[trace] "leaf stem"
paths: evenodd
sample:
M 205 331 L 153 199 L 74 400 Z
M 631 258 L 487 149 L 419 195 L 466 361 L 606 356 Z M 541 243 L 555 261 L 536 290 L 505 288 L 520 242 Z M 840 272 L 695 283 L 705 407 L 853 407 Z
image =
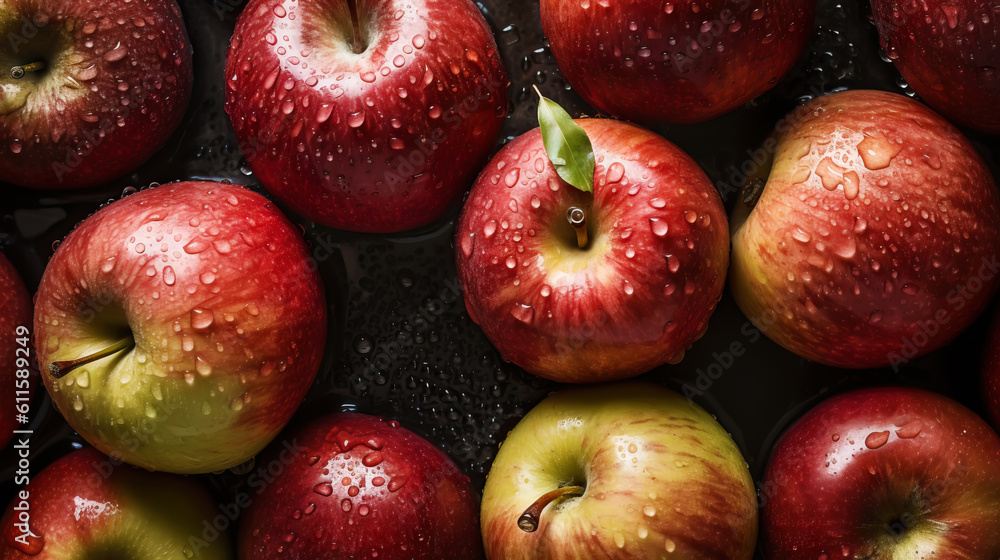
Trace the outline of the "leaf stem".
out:
M 48 369 L 51 376 L 57 379 L 61 378 L 78 367 L 82 366 L 125 350 L 131 349 L 135 344 L 135 339 L 131 336 L 127 336 L 109 347 L 90 355 L 73 360 L 51 362 Z
M 540 520 L 540 516 L 545 507 L 555 500 L 565 496 L 580 496 L 585 492 L 585 488 L 581 486 L 566 486 L 549 492 L 540 497 L 531 506 L 530 505 L 518 519 L 517 523 L 519 528 L 525 532 L 534 532 L 538 528 Z
M 348 5 L 352 22 L 353 33 L 352 50 L 355 54 L 361 54 L 366 50 L 367 46 L 363 35 L 357 5 L 357 0 L 347 0 Z
M 589 242 L 586 225 L 586 214 L 583 209 L 574 206 L 569 208 L 566 215 L 568 223 L 574 227 L 576 233 L 578 248 L 585 249 Z

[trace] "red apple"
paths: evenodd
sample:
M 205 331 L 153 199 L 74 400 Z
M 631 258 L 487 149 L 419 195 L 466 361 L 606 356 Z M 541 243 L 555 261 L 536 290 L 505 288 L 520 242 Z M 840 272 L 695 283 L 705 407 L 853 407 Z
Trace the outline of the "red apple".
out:
M 30 480 L 16 481 L 22 487 L 8 507 L 0 524 L 0 560 L 63 560 L 128 558 L 186 560 L 225 560 L 233 558 L 229 536 L 223 532 L 211 543 L 194 541 L 193 536 L 201 534 L 203 523 L 219 514 L 209 493 L 194 480 L 166 474 L 148 472 L 118 464 L 91 448 L 84 448 L 61 458 Z
M 263 186 L 294 210 L 323 225 L 363 232 L 394 232 L 425 225 L 440 216 L 466 188 L 495 143 L 506 112 L 505 88 L 509 82 L 490 29 L 474 4 L 468 0 L 351 0 L 331 3 L 312 0 L 251 0 L 238 20 L 227 63 L 227 108 L 243 152 Z
M 248 189 L 223 183 L 185 182 L 147 189 L 108 205 L 85 220 L 65 239 L 49 262 L 36 295 L 35 330 L 38 359 L 49 394 L 70 425 L 95 447 L 114 457 L 145 468 L 184 473 L 211 472 L 237 465 L 255 455 L 280 431 L 304 397 L 318 369 L 326 340 L 326 312 L 322 285 L 299 231 L 269 201 Z
M 185 114 L 193 83 L 191 48 L 176 0 L 114 1 L 9 0 L 0 7 L 0 35 L 6 39 L 0 45 L 0 180 L 22 186 L 43 189 L 65 189 L 92 186 L 121 177 L 137 168 L 164 145 Z
M 784 434 L 774 448 L 762 485 L 762 535 L 767 557 L 776 560 L 854 558 L 913 558 L 984 559 L 1000 557 L 1000 439 L 981 418 L 961 405 L 935 393 L 908 388 L 882 388 L 857 391 L 831 398 L 809 411 Z
M 4 448 L 13 436 L 13 430 L 23 428 L 22 424 L 27 422 L 30 403 L 36 380 L 33 372 L 35 362 L 30 341 L 32 314 L 31 302 L 28 291 L 17 272 L 7 259 L 0 252 L 0 361 L 0 410 L 6 411 L 0 417 L 0 448 Z
M 513 140 L 490 162 L 474 184 L 456 229 L 457 266 L 468 312 L 505 359 L 536 375 L 565 382 L 589 382 L 633 377 L 669 360 L 679 360 L 688 346 L 700 336 L 723 290 L 728 259 L 728 227 L 719 195 L 698 165 L 678 148 L 656 134 L 624 122 L 601 119 L 575 120 L 589 135 L 597 162 L 592 196 L 564 183 L 547 157 L 539 128 Z M 586 213 L 587 242 L 582 250 L 566 216 L 572 206 Z
M 731 111 L 772 88 L 795 63 L 811 34 L 815 9 L 813 0 L 694 0 L 627 2 L 600 0 L 540 0 L 542 25 L 558 65 L 574 89 L 594 107 L 625 119 L 680 124 L 701 122 Z
M 622 560 L 651 559 L 750 560 L 757 536 L 757 505 L 748 465 L 730 436 L 707 412 L 672 391 L 651 384 L 629 383 L 574 388 L 554 394 L 532 409 L 507 436 L 491 468 L 483 494 L 482 534 L 490 560 L 564 560 L 587 559 Z
M 993 2 L 976 0 L 871 0 L 872 15 L 879 31 L 882 45 L 909 86 L 931 106 L 953 122 L 992 134 L 1000 134 L 1000 6 Z
M 324 417 L 289 435 L 298 451 L 294 457 L 283 460 L 284 469 L 274 482 L 262 488 L 242 517 L 238 541 L 239 556 L 245 560 L 343 558 L 377 558 L 381 560 L 438 559 L 451 558 L 471 560 L 482 557 L 478 520 L 478 498 L 472 491 L 469 480 L 441 450 L 394 422 L 362 414 L 346 413 Z
M 983 362 L 982 380 L 983 396 L 987 409 L 988 417 L 995 428 L 1000 429 L 1000 316 L 994 319 L 989 338 L 987 342 Z
M 1000 198 L 990 173 L 972 145 L 957 129 L 925 106 L 901 95 L 875 91 L 849 91 L 820 97 L 802 107 L 778 125 L 778 138 L 768 140 L 765 149 L 775 157 L 756 205 L 737 203 L 733 218 L 733 265 L 729 276 L 735 299 L 748 318 L 766 335 L 797 355 L 837 367 L 861 368 L 891 365 L 895 368 L 912 358 L 940 347 L 964 329 L 982 309 L 994 291 L 1000 260 Z

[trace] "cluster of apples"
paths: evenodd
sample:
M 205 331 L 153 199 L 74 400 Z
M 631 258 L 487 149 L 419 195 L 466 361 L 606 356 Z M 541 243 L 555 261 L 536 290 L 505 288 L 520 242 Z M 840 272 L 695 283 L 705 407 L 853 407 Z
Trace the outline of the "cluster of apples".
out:
M 692 158 L 661 136 L 619 119 L 577 119 L 540 97 L 539 127 L 509 142 L 487 164 L 507 112 L 507 77 L 490 26 L 470 0 L 250 0 L 237 22 L 225 70 L 226 109 L 244 154 L 264 188 L 289 208 L 322 226 L 373 233 L 406 231 L 440 218 L 472 184 L 456 226 L 454 252 L 468 312 L 505 359 L 538 376 L 566 383 L 617 382 L 564 390 L 543 401 L 511 431 L 492 465 L 480 503 L 469 479 L 443 452 L 395 422 L 358 414 L 324 416 L 276 441 L 321 368 L 327 337 L 327 292 L 297 228 L 266 197 L 234 184 L 190 181 L 143 189 L 99 209 L 65 238 L 49 261 L 33 304 L 11 265 L 0 258 L 3 333 L 33 322 L 34 354 L 52 402 L 93 449 L 75 451 L 30 480 L 0 520 L 0 558 L 231 558 L 352 558 L 695 558 L 750 559 L 756 550 L 759 522 L 768 558 L 1000 557 L 1000 437 L 974 413 L 940 395 L 903 387 L 857 391 L 821 403 L 789 429 L 775 447 L 759 498 L 740 448 L 709 413 L 669 389 L 623 380 L 678 360 L 702 334 L 729 280 L 736 301 L 754 326 L 803 358 L 847 369 L 895 365 L 940 347 L 966 329 L 995 293 L 1000 245 L 1000 195 L 985 163 L 958 129 L 926 106 L 905 96 L 877 91 L 845 91 L 812 99 L 779 122 L 763 149 L 767 160 L 747 183 L 729 219 L 717 190 Z M 0 179 L 31 189 L 82 189 L 123 176 L 157 152 L 183 118 L 193 85 L 191 51 L 175 1 L 111 2 L 96 9 L 83 3 L 0 1 L 0 34 L 12 39 L 1 50 Z M 766 92 L 790 70 L 812 33 L 812 1 L 627 2 L 540 0 L 541 20 L 559 66 L 581 97 L 603 112 L 644 123 L 693 124 L 724 114 Z M 873 0 L 873 14 L 890 56 L 925 101 L 959 123 L 991 134 L 1000 131 L 996 10 Z M 261 483 L 257 494 L 221 513 L 196 479 L 182 477 L 234 468 Z M 992 358 L 987 382 L 1000 425 L 1000 359 Z M 45 118 L 47 111 L 78 114 L 80 119 Z M 239 517 L 235 548 L 226 529 Z

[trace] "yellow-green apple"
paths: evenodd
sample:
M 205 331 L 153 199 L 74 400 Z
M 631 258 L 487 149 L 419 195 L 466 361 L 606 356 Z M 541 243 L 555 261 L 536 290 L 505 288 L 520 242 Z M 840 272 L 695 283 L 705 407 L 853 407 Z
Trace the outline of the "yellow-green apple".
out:
M 6 412 L 0 415 L 0 449 L 6 446 L 13 436 L 13 432 L 27 421 L 31 399 L 36 381 L 33 350 L 30 340 L 32 321 L 32 308 L 28 291 L 17 272 L 4 255 L 0 252 L 0 361 L 0 409 Z
M 665 2 L 609 2 L 605 0 L 540 0 L 542 25 L 558 65 L 574 89 L 594 107 L 626 119 L 643 122 L 653 121 L 676 124 L 702 122 L 730 111 L 771 89 L 795 63 L 811 35 L 815 8 L 813 0 L 681 0 Z
M 914 0 L 871 0 L 872 17 L 878 29 L 883 48 L 909 86 L 934 109 L 956 123 L 993 134 L 1000 134 L 1000 7 L 994 2 L 978 0 L 934 0 L 918 2 Z
M 381 560 L 438 559 L 451 558 L 472 560 L 483 556 L 478 527 L 478 496 L 471 490 L 470 481 L 440 449 L 392 421 L 353 412 L 322 417 L 290 435 L 299 451 L 286 461 L 282 473 L 259 493 L 241 519 L 238 541 L 239 556 L 245 560 L 343 558 L 377 558 Z
M 900 364 L 945 344 L 971 322 L 993 293 L 1000 261 L 1000 198 L 990 173 L 970 142 L 953 126 L 925 106 L 902 95 L 860 89 L 823 96 L 801 107 L 779 124 L 776 138 L 768 139 L 764 148 L 775 155 L 758 201 L 752 188 L 734 210 L 731 284 L 735 299 L 748 318 L 766 335 L 797 355 L 837 367 L 860 368 Z
M 298 230 L 265 198 L 238 185 L 187 181 L 143 190 L 100 209 L 67 236 L 47 265 L 36 298 L 34 325 L 38 358 L 47 390 L 71 426 L 93 445 L 111 456 L 148 469 L 185 473 L 212 472 L 240 464 L 265 447 L 289 419 L 308 390 L 320 364 L 326 339 L 326 313 L 323 286 Z
M 762 539 L 767 557 L 777 560 L 854 558 L 887 559 L 947 558 L 952 559 L 992 559 L 1000 555 L 1000 438 L 984 421 L 962 405 L 935 393 L 909 388 L 887 387 L 850 392 L 824 401 L 792 425 L 775 446 L 762 484 Z
M 212 542 L 191 544 L 193 535 L 201 534 L 203 521 L 219 515 L 210 495 L 196 480 L 169 474 L 148 472 L 114 462 L 92 448 L 84 448 L 66 455 L 44 469 L 18 491 L 0 522 L 0 560 L 146 559 L 151 560 L 225 560 L 233 557 L 229 535 L 223 532 Z
M 547 155 L 540 129 L 529 131 L 505 146 L 479 175 L 465 204 L 456 229 L 457 267 L 469 313 L 505 359 L 536 375 L 565 382 L 591 382 L 632 377 L 670 360 L 680 360 L 686 348 L 701 335 L 723 291 L 728 260 L 728 227 L 720 196 L 696 162 L 664 138 L 629 123 L 606 119 L 583 119 L 575 121 L 589 135 L 594 155 L 593 193 L 583 192 L 563 181 Z M 576 209 L 584 223 L 575 227 L 566 221 L 569 209 Z M 583 230 L 585 240 L 578 237 L 575 229 Z
M 743 456 L 726 431 L 704 410 L 670 390 L 650 384 L 631 382 L 569 389 L 554 394 L 532 409 L 506 437 L 489 472 L 482 501 L 482 533 L 488 558 L 499 560 L 564 560 L 580 558 L 629 559 L 654 559 L 749 560 L 753 555 L 757 532 L 757 505 L 753 483 Z
M 0 3 L 0 35 L 6 39 L 0 45 L 0 181 L 41 189 L 64 189 L 94 186 L 120 177 L 136 169 L 164 145 L 185 114 L 193 85 L 192 52 L 180 10 L 175 0 L 68 2 L 57 0 L 5 0 Z
M 507 110 L 505 89 L 509 81 L 491 31 L 477 7 L 470 0 L 352 0 L 329 2 L 314 0 L 251 0 L 238 19 L 227 62 L 226 108 L 248 162 L 263 186 L 294 210 L 323 225 L 364 232 L 402 231 L 424 225 L 439 217 L 463 193 L 495 143 Z

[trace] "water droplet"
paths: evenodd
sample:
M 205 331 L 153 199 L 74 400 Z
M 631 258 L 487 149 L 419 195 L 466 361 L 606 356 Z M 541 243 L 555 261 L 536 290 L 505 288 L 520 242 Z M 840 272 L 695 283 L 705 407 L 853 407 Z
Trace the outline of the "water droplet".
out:
M 668 226 L 666 221 L 658 218 L 650 218 L 650 227 L 653 234 L 659 237 L 663 237 L 667 235 L 668 231 Z
M 491 220 L 491 221 L 484 225 L 484 235 L 488 238 L 492 236 L 495 232 L 497 228 L 496 222 Z
M 354 128 L 358 128 L 363 124 L 365 119 L 365 114 L 363 110 L 358 112 L 352 113 L 348 116 L 347 122 L 350 127 Z
M 515 303 L 510 311 L 514 318 L 526 324 L 532 324 L 534 317 L 534 310 L 531 305 Z
M 76 385 L 81 388 L 85 388 L 89 387 L 90 383 L 90 373 L 86 370 L 82 370 L 76 379 Z
M 332 495 L 333 491 L 332 484 L 328 483 L 321 483 L 314 486 L 313 490 L 314 492 L 323 496 L 328 496 Z
M 923 424 L 921 420 L 915 419 L 896 429 L 896 433 L 899 438 L 906 439 L 911 439 L 917 437 L 921 432 L 923 428 Z
M 474 249 L 475 241 L 475 233 L 462 237 L 460 244 L 463 255 L 467 258 L 471 257 Z
M 878 449 L 887 443 L 890 435 L 889 430 L 879 432 L 872 432 L 866 437 L 865 444 L 868 449 Z
M 666 539 L 665 540 L 665 550 L 669 553 L 673 553 L 676 548 L 676 546 L 675 542 L 668 538 Z
M 195 329 L 205 329 L 212 325 L 214 321 L 214 315 L 211 310 L 200 308 L 196 308 L 191 311 L 191 326 Z
M 342 511 L 347 512 L 351 511 L 353 504 L 350 499 L 346 498 L 344 498 L 341 502 L 341 507 Z
M 183 248 L 184 252 L 190 254 L 198 254 L 208 249 L 211 245 L 207 240 L 199 238 L 192 241 L 186 244 Z
M 206 362 L 202 357 L 198 356 L 196 359 L 196 363 L 195 368 L 198 373 L 203 376 L 207 376 L 211 374 L 212 370 L 212 366 Z
M 912 283 L 905 283 L 901 289 L 905 294 L 910 295 L 914 295 L 918 294 L 920 290 L 919 286 Z
M 607 183 L 616 183 L 621 181 L 624 177 L 625 169 L 623 165 L 618 162 L 614 162 L 609 166 L 607 173 Z
M 359 506 L 358 510 L 358 514 L 362 516 L 367 516 L 370 512 L 370 507 L 367 505 L 363 504 Z
M 677 273 L 679 269 L 680 265 L 680 260 L 675 256 L 671 254 L 665 256 L 668 267 L 671 273 Z
M 377 451 L 372 451 L 364 456 L 362 459 L 362 464 L 367 467 L 373 467 L 379 465 L 383 460 L 383 456 L 381 452 Z
M 665 207 L 666 203 L 663 199 L 659 198 L 654 198 L 649 201 L 649 205 L 654 208 L 660 209 Z
M 174 271 L 169 265 L 164 268 L 163 273 L 163 280 L 166 285 L 171 286 L 175 284 L 176 279 Z

